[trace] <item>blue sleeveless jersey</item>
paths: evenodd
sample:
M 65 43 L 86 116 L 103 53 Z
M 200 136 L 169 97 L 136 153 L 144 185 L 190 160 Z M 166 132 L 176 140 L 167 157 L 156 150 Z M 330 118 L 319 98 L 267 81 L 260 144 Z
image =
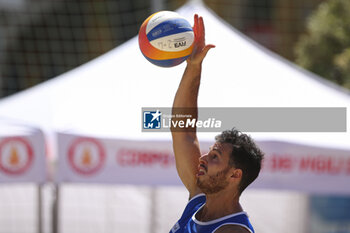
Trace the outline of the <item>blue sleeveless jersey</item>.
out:
M 206 201 L 206 198 L 204 194 L 199 194 L 192 198 L 188 203 L 181 217 L 171 230 L 170 233 L 213 233 L 219 228 L 224 225 L 237 225 L 242 227 L 248 230 L 249 232 L 254 233 L 254 229 L 250 223 L 247 215 L 245 212 L 241 212 L 225 216 L 221 218 L 206 222 L 198 221 L 195 217 L 196 213 L 203 207 Z

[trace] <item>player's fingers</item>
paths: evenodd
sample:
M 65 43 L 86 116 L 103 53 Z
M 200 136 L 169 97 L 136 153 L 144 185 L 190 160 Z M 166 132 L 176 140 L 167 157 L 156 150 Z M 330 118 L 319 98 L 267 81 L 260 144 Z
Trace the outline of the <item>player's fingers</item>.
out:
M 203 30 L 203 24 L 202 17 L 198 16 L 197 27 L 198 42 L 201 44 L 203 44 L 204 39 Z
M 203 38 L 205 34 L 203 33 L 205 33 L 204 22 L 202 17 L 199 17 L 199 26 L 200 34 Z
M 207 45 L 203 48 L 201 55 L 202 57 L 203 60 L 204 58 L 210 49 L 217 47 L 216 46 L 212 44 L 209 44 Z
M 193 28 L 195 39 L 196 41 L 198 37 L 198 16 L 196 13 L 194 16 L 194 24 Z

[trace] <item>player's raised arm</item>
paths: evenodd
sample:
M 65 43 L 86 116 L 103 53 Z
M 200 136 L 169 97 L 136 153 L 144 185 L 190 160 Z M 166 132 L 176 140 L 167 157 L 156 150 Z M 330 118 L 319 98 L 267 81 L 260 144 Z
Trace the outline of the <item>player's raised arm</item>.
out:
M 194 17 L 194 25 L 193 29 L 195 37 L 194 48 L 192 54 L 187 60 L 187 66 L 185 70 L 181 81 L 175 96 L 172 115 L 177 115 L 181 114 L 186 115 L 192 115 L 193 118 L 197 118 L 197 100 L 201 76 L 202 62 L 210 48 L 216 47 L 213 45 L 205 45 L 205 34 L 203 18 L 196 15 Z M 200 153 L 199 143 L 197 138 L 195 129 L 184 130 L 180 130 L 177 128 L 172 128 L 173 146 L 176 162 L 177 170 L 180 178 L 190 193 L 190 198 L 199 193 L 200 191 L 196 184 L 196 176 L 198 169 Z

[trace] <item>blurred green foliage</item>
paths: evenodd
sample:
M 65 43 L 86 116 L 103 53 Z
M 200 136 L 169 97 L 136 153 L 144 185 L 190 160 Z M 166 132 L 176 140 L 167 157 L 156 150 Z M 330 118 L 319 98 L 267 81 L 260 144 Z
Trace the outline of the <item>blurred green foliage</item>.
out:
M 350 89 L 350 0 L 329 0 L 320 4 L 320 5 L 309 18 L 307 26 L 307 34 L 302 36 L 295 46 L 296 57 L 296 63 L 309 70 L 315 73 Z

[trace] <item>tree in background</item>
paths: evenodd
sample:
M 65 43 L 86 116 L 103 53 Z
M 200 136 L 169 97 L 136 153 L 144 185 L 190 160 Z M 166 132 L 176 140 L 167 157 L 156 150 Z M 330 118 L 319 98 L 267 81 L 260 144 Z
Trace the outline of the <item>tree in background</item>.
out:
M 335 82 L 345 87 L 350 89 L 350 0 L 329 0 L 320 4 L 320 5 L 309 18 L 307 28 L 307 34 L 302 36 L 296 45 L 295 51 L 296 53 L 296 62 L 303 67 L 317 74 Z

